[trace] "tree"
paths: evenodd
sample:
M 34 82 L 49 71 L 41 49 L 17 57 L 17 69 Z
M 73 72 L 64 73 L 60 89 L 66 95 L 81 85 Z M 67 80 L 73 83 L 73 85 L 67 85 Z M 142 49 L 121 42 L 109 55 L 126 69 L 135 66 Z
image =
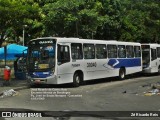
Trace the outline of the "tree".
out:
M 121 11 L 122 15 L 121 20 L 122 24 L 121 29 L 120 31 L 121 35 L 119 39 L 122 40 L 127 41 L 131 41 L 140 42 L 141 39 L 145 31 L 145 27 L 144 24 L 145 20 L 146 12 L 141 11 L 140 9 L 142 5 L 141 2 L 137 1 L 136 2 L 132 0 L 133 1 L 129 1 L 125 0 L 127 1 L 122 2 L 122 5 L 124 9 Z
M 46 4 L 45 5 L 43 8 L 44 14 L 46 15 L 44 21 L 44 23 L 46 31 L 45 35 L 50 36 L 58 36 L 69 37 L 73 36 L 87 38 L 92 38 L 96 33 L 98 26 L 102 26 L 103 22 L 105 18 L 104 16 L 100 16 L 100 13 L 102 9 L 101 6 L 102 8 L 101 2 L 88 1 L 88 2 L 76 0 L 64 1 L 66 0 L 56 0 L 55 2 Z
M 160 34 L 160 4 L 159 0 L 99 0 L 95 1 L 91 0 L 69 0 L 71 1 L 63 0 L 37 0 L 0 0 L 0 12 L 1 16 L 0 21 L 0 46 L 4 40 L 11 39 L 16 40 L 17 43 L 22 35 L 23 26 L 25 25 L 29 26 L 25 30 L 25 43 L 30 39 L 43 36 L 73 37 L 78 37 L 92 39 L 106 39 L 104 40 L 114 39 L 124 41 L 149 42 L 159 42 Z
M 157 0 L 152 0 L 146 1 L 142 0 L 143 8 L 144 11 L 148 11 L 147 12 L 145 19 L 145 24 L 144 22 L 145 28 L 145 33 L 143 37 L 142 42 L 146 42 L 147 41 L 153 43 L 160 43 L 160 2 Z
M 37 27 L 40 23 L 38 25 L 39 14 L 39 6 L 31 0 L 30 1 L 26 0 L 0 0 L 0 15 L 1 13 L 0 23 L 1 27 L 0 28 L 0 47 L 2 44 L 6 39 L 7 38 L 9 38 L 11 34 L 8 34 L 8 30 L 10 30 L 10 32 L 13 32 L 12 35 L 14 34 L 14 37 L 17 37 L 17 41 L 20 35 L 21 37 L 22 35 L 23 25 L 27 24 L 30 28 L 31 25 L 33 31 L 34 26 Z
M 136 0 L 127 1 L 129 0 L 125 0 L 121 2 L 123 10 L 120 12 L 122 13 L 121 18 L 122 24 L 120 32 L 121 33 L 120 40 L 130 41 L 141 42 L 150 42 L 148 43 L 158 42 L 158 41 L 160 34 L 159 28 L 160 28 L 159 20 L 160 16 L 160 2 L 156 0 L 148 0 L 150 1 L 142 0 Z
M 116 41 L 119 37 L 120 35 L 121 23 L 122 25 L 121 20 L 121 13 L 122 9 L 121 2 L 120 0 L 113 0 L 115 1 L 111 0 L 102 0 L 102 9 L 103 7 L 101 14 L 101 15 L 106 17 L 106 18 L 103 23 L 104 23 L 103 26 L 99 27 L 98 28 L 96 36 L 96 38 L 101 39 L 111 40 L 116 39 Z

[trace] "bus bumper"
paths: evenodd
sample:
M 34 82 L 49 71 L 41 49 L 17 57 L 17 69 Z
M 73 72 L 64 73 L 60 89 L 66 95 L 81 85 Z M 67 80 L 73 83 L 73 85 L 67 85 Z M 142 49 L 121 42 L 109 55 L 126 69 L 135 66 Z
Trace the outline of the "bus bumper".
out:
M 58 84 L 58 81 L 56 76 L 55 75 L 45 78 L 33 78 L 29 77 L 27 78 L 31 85 L 32 84 Z

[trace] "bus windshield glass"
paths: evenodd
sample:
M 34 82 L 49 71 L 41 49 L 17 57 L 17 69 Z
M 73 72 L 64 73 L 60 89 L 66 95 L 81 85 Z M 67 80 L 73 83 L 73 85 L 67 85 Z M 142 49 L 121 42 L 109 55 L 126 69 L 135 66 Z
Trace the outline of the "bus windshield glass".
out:
M 150 62 L 150 46 L 148 45 L 142 45 L 142 55 L 143 65 L 148 65 Z
M 28 45 L 28 55 L 27 68 L 31 71 L 47 71 L 53 69 L 54 69 L 55 65 L 55 51 L 56 41 L 53 39 L 38 39 L 36 40 L 30 41 Z

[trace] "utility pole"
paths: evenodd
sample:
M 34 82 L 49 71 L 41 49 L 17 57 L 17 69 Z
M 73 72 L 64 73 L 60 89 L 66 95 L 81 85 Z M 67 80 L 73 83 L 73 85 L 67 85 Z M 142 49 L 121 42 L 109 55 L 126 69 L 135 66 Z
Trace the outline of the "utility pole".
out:
M 24 45 L 25 33 L 25 29 L 27 26 L 28 25 L 23 25 L 23 47 Z

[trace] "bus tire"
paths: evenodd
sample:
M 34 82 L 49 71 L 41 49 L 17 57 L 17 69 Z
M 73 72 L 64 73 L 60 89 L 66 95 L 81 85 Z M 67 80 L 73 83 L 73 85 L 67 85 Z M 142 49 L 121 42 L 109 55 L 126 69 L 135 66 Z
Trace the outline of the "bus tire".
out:
M 125 68 L 120 68 L 119 73 L 119 78 L 120 80 L 124 80 L 125 78 Z
M 81 81 L 81 76 L 77 73 L 75 73 L 73 77 L 73 86 L 75 87 L 79 87 L 82 80 Z

